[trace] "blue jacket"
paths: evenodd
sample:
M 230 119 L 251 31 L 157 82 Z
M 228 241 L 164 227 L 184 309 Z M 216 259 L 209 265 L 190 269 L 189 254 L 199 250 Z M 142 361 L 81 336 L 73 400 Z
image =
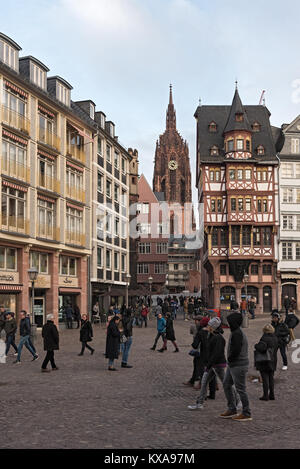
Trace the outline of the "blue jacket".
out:
M 161 318 L 157 318 L 157 331 L 161 333 L 164 332 L 166 332 L 166 321 L 163 317 Z

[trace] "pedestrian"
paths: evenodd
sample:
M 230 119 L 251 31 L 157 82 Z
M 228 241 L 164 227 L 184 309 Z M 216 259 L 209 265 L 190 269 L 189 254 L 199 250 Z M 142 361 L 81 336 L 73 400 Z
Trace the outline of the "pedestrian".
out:
M 278 341 L 278 345 L 280 352 L 282 358 L 283 364 L 282 370 L 285 371 L 288 369 L 288 364 L 286 350 L 287 350 L 287 346 L 290 340 L 290 335 L 288 325 L 284 322 L 283 321 L 280 314 L 276 312 L 273 312 L 271 316 L 272 320 L 271 324 L 275 330 L 275 334 L 277 337 Z
M 200 371 L 199 367 L 200 357 L 194 353 L 193 358 L 193 370 L 192 377 L 186 382 L 182 383 L 186 386 L 191 386 L 191 387 L 195 386 L 196 381 L 199 381 Z M 190 333 L 193 337 L 193 345 L 192 343 L 193 348 L 198 349 L 198 342 L 196 347 L 193 346 L 199 330 L 201 329 L 201 324 L 202 316 L 199 315 L 194 318 L 195 324 L 190 326 Z M 209 317 L 208 320 L 209 322 Z
M 117 371 L 114 365 L 114 359 L 118 359 L 120 346 L 120 332 L 118 326 L 120 321 L 120 317 L 118 315 L 114 315 L 111 319 L 108 326 L 107 330 L 106 345 L 106 352 L 105 354 L 108 359 L 108 371 Z
M 157 342 L 161 336 L 164 344 L 165 339 L 166 327 L 166 319 L 162 317 L 162 315 L 160 312 L 157 316 L 157 334 L 154 343 L 153 348 L 152 346 L 151 350 L 155 350 L 157 345 Z
M 290 310 L 286 316 L 285 322 L 287 325 L 289 329 L 290 335 L 290 343 L 292 343 L 295 339 L 294 329 L 296 328 L 299 323 L 299 319 L 298 318 L 294 313 L 291 307 Z
M 33 357 L 33 361 L 38 359 L 38 355 L 32 348 L 29 343 L 30 333 L 30 326 L 28 321 L 26 318 L 26 311 L 22 310 L 20 313 L 20 322 L 19 327 L 20 337 L 20 341 L 18 347 L 18 355 L 16 361 L 13 363 L 20 364 L 21 362 L 21 354 L 23 346 L 24 344 L 28 350 L 29 350 Z
M 239 308 L 237 301 L 236 301 L 234 296 L 232 296 L 230 304 L 230 307 L 231 311 L 237 311 Z
M 248 397 L 246 389 L 246 379 L 249 365 L 248 350 L 248 340 L 241 327 L 243 319 L 241 313 L 232 313 L 227 318 L 231 333 L 229 339 L 227 351 L 227 361 L 228 365 L 223 383 L 224 392 L 227 399 L 227 404 L 228 408 L 226 412 L 222 413 L 219 417 L 226 418 L 231 418 L 237 421 L 247 421 L 252 420 Z M 237 416 L 237 401 L 234 389 L 234 386 L 238 394 L 242 403 L 242 413 Z
M 291 310 L 295 313 L 297 306 L 297 302 L 293 296 L 290 301 L 290 304 L 289 311 Z
M 284 306 L 286 315 L 288 314 L 290 306 L 290 301 L 288 295 L 285 295 L 283 305 Z
M 255 319 L 255 314 L 256 302 L 254 297 L 253 296 L 250 298 L 249 305 L 249 312 L 251 316 L 251 319 Z
M 73 320 L 73 311 L 72 307 L 70 303 L 68 303 L 68 304 L 65 311 L 67 326 L 68 329 L 72 329 L 73 328 L 72 324 Z
M 11 346 L 13 347 L 15 351 L 15 355 L 17 355 L 18 350 L 16 345 L 15 342 L 15 336 L 17 329 L 17 325 L 16 321 L 13 316 L 13 313 L 9 312 L 6 312 L 5 317 L 5 322 L 4 329 L 6 333 L 6 346 L 5 355 L 7 356 Z
M 185 296 L 183 305 L 184 315 L 184 320 L 187 321 L 188 321 L 188 300 Z
M 130 308 L 126 308 L 122 316 L 122 323 L 123 333 L 121 337 L 121 349 L 122 357 L 121 368 L 132 368 L 132 366 L 128 364 L 128 358 L 132 343 L 133 327 L 133 323 L 134 317 L 133 319 L 132 309 Z
M 5 324 L 5 309 L 3 305 L 1 305 L 0 308 L 0 335 L 1 337 L 1 332 L 4 328 Z
M 162 314 L 164 318 L 166 314 L 168 313 L 166 312 L 170 312 L 170 306 L 169 302 L 167 298 L 166 297 L 162 306 Z
M 80 313 L 80 309 L 78 305 L 76 303 L 74 306 L 74 319 L 77 323 L 77 330 L 80 326 L 81 322 L 81 317 L 82 317 Z
M 88 345 L 88 342 L 91 342 L 93 338 L 93 329 L 91 323 L 88 319 L 87 314 L 86 315 L 85 313 L 81 315 L 81 320 L 80 337 L 80 341 L 82 344 L 81 352 L 77 355 L 79 356 L 83 356 L 86 347 L 90 350 L 92 356 L 95 350 L 92 347 Z
M 255 365 L 256 369 L 260 372 L 262 378 L 263 384 L 263 396 L 259 399 L 263 401 L 275 400 L 274 389 L 274 373 L 276 369 L 277 362 L 277 358 L 278 340 L 275 334 L 275 330 L 271 324 L 266 324 L 263 329 L 263 334 L 259 342 L 255 346 L 255 350 L 262 357 L 259 357 L 263 359 L 265 354 L 266 360 L 255 361 Z M 267 351 L 269 351 L 269 355 L 267 357 Z M 257 354 L 254 356 L 258 358 Z
M 35 353 L 36 351 L 36 349 L 34 345 L 34 339 L 33 328 L 31 326 L 30 313 L 26 313 L 26 311 L 25 310 L 26 315 L 26 319 L 28 323 L 30 330 L 30 335 L 28 341 L 28 343 L 33 350 Z
M 240 311 L 244 318 L 245 314 L 246 316 L 247 310 L 247 302 L 246 298 L 243 298 L 240 304 Z
M 176 341 L 173 323 L 173 319 L 171 315 L 172 314 L 168 312 L 166 315 L 166 332 L 164 340 L 163 347 L 157 351 L 162 352 L 163 352 L 168 349 L 167 348 L 167 341 L 170 340 L 174 346 L 175 348 L 174 352 L 179 352 L 179 349 L 176 343 Z
M 141 326 L 139 327 L 142 327 L 143 322 L 145 323 L 145 327 L 147 327 L 147 321 L 149 312 L 148 307 L 144 304 L 143 303 L 141 310 Z
M 190 298 L 188 302 L 188 319 L 191 320 L 194 314 L 194 303 L 192 298 Z
M 46 317 L 47 321 L 44 325 L 42 329 L 42 335 L 44 343 L 44 349 L 47 353 L 43 362 L 41 369 L 42 372 L 50 372 L 47 366 L 50 360 L 50 363 L 53 371 L 59 370 L 55 363 L 54 356 L 54 351 L 59 349 L 59 334 L 56 326 L 54 323 L 54 315 L 49 313 Z
M 201 388 L 199 397 L 197 399 L 196 404 L 188 406 L 188 410 L 198 410 L 203 409 L 205 400 L 207 395 L 207 388 L 210 381 L 216 376 L 223 382 L 225 373 L 224 370 L 226 368 L 225 349 L 225 340 L 221 332 L 220 334 L 221 320 L 217 317 L 210 319 L 207 325 L 207 329 L 209 333 L 207 347 L 206 367 L 201 381 Z

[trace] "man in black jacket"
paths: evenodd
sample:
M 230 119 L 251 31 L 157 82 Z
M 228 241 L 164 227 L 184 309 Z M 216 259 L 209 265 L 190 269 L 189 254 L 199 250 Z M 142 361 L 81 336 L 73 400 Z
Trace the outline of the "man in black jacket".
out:
M 47 353 L 42 365 L 41 372 L 48 372 L 50 371 L 47 367 L 49 360 L 53 371 L 58 370 L 54 360 L 54 351 L 59 349 L 59 334 L 56 326 L 53 321 L 54 317 L 53 314 L 47 314 L 47 323 L 43 326 L 42 331 L 42 335 L 44 342 L 44 349 Z
M 286 371 L 288 368 L 288 364 L 286 352 L 287 346 L 289 342 L 290 338 L 290 335 L 288 325 L 282 321 L 280 314 L 276 312 L 273 312 L 271 316 L 272 316 L 272 320 L 271 324 L 275 330 L 275 334 L 278 340 L 278 345 L 281 355 L 283 363 L 283 365 L 282 370 Z
M 33 361 L 37 359 L 38 359 L 38 355 L 34 351 L 30 345 L 29 343 L 30 333 L 30 326 L 28 321 L 26 317 L 26 312 L 21 310 L 20 315 L 20 326 L 19 324 L 20 332 L 20 341 L 18 347 L 18 353 L 17 360 L 13 363 L 20 364 L 21 362 L 21 354 L 23 346 L 24 344 L 26 347 L 30 352 L 33 356 Z
M 227 319 L 231 332 L 228 344 L 227 355 L 227 360 L 228 366 L 223 383 L 224 390 L 227 400 L 228 410 L 219 416 L 223 418 L 232 418 L 233 420 L 242 421 L 252 420 L 248 397 L 246 390 L 246 379 L 249 365 L 248 350 L 248 342 L 246 336 L 240 327 L 243 320 L 242 314 L 236 312 L 229 315 Z M 241 414 L 237 416 L 237 400 L 234 390 L 234 386 L 242 402 L 243 409 Z
M 202 378 L 201 385 L 200 395 L 197 400 L 196 404 L 188 406 L 188 410 L 198 410 L 203 409 L 203 405 L 206 398 L 208 384 L 212 380 L 215 375 L 223 382 L 225 372 L 223 371 L 226 367 L 226 362 L 224 350 L 225 350 L 225 340 L 220 330 L 221 320 L 217 317 L 211 319 L 208 323 L 207 329 L 210 334 L 209 335 L 207 347 L 207 363 L 205 371 Z
M 121 367 L 124 368 L 132 368 L 132 366 L 127 364 L 128 360 L 129 352 L 132 344 L 133 326 L 133 322 L 134 320 L 131 307 L 127 308 L 126 308 L 122 316 L 122 322 L 123 332 L 121 342 L 122 340 L 121 346 L 122 358 Z
M 15 334 L 17 330 L 17 324 L 11 312 L 7 312 L 5 316 L 6 320 L 5 321 L 4 329 L 6 333 L 6 348 L 5 355 L 7 356 L 11 345 L 14 348 L 16 353 L 18 352 L 17 345 L 16 347 L 15 340 Z

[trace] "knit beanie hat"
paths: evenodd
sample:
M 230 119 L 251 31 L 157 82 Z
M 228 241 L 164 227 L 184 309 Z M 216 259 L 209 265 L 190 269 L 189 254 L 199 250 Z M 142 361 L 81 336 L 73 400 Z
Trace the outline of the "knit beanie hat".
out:
M 200 322 L 200 326 L 203 328 L 207 326 L 210 320 L 210 318 L 206 316 L 207 317 L 203 317 Z
M 217 317 L 213 317 L 215 318 L 210 319 L 208 323 L 208 327 L 209 326 L 213 329 L 215 330 L 219 328 L 221 324 L 221 320 Z
M 268 324 L 264 326 L 263 331 L 265 333 L 273 334 L 275 331 L 275 330 L 271 324 Z

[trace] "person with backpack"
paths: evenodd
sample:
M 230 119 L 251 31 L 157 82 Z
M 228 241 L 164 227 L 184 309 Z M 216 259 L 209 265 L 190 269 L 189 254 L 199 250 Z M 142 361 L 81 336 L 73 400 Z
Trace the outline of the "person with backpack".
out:
M 274 389 L 274 373 L 276 369 L 277 364 L 277 360 L 278 340 L 275 334 L 275 330 L 271 324 L 266 324 L 263 329 L 263 334 L 259 342 L 255 346 L 255 365 L 256 369 L 260 372 L 262 378 L 263 386 L 263 396 L 258 399 L 263 400 L 261 401 L 275 400 Z
M 290 334 L 288 326 L 282 319 L 280 314 L 276 312 L 273 312 L 271 316 L 272 316 L 272 320 L 271 324 L 275 330 L 275 334 L 277 337 L 278 341 L 278 345 L 280 352 L 282 358 L 283 364 L 282 370 L 285 371 L 288 369 L 288 364 L 286 352 L 287 346 L 290 340 Z
M 165 339 L 166 327 L 166 320 L 162 315 L 160 312 L 157 316 L 157 334 L 154 343 L 153 347 L 149 350 L 155 350 L 157 345 L 157 342 L 161 336 L 164 344 Z
M 175 348 L 174 352 L 179 352 L 179 349 L 176 343 L 176 341 L 173 323 L 173 319 L 171 315 L 172 314 L 168 312 L 166 315 L 166 334 L 164 340 L 163 347 L 157 351 L 162 352 L 163 352 L 168 349 L 167 348 L 167 341 L 169 340 L 171 341 Z
M 299 323 L 299 319 L 298 318 L 294 313 L 292 308 L 290 308 L 290 310 L 286 316 L 285 321 L 289 329 L 290 335 L 290 343 L 292 343 L 295 339 L 294 330 Z

